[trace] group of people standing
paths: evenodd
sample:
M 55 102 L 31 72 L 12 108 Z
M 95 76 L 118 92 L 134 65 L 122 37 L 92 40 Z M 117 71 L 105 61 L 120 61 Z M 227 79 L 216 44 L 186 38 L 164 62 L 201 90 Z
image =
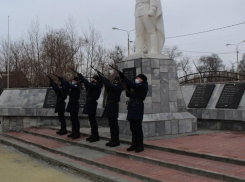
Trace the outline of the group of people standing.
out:
M 130 129 L 132 133 L 132 145 L 126 150 L 129 151 L 142 152 L 144 149 L 142 123 L 144 111 L 144 101 L 146 97 L 148 89 L 147 77 L 143 74 L 139 74 L 136 78 L 134 82 L 129 79 L 119 70 L 119 76 L 115 76 L 112 81 L 108 80 L 102 73 L 98 72 L 98 75 L 93 76 L 90 82 L 81 74 L 77 73 L 70 84 L 66 79 L 59 77 L 60 85 L 59 87 L 50 76 L 49 76 L 51 85 L 57 96 L 55 111 L 58 115 L 59 120 L 62 128 L 56 134 L 63 135 L 67 134 L 66 123 L 64 113 L 69 111 L 72 127 L 72 132 L 66 136 L 76 139 L 80 137 L 80 123 L 78 118 L 79 106 L 79 101 L 82 85 L 84 85 L 86 89 L 86 102 L 82 113 L 88 115 L 91 128 L 91 135 L 86 140 L 90 142 L 95 142 L 100 140 L 98 129 L 98 124 L 96 120 L 97 100 L 99 99 L 103 85 L 104 85 L 107 96 L 106 106 L 103 113 L 102 117 L 107 118 L 110 129 L 111 138 L 109 142 L 105 144 L 106 146 L 115 147 L 120 145 L 119 134 L 118 116 L 119 110 L 119 104 L 122 91 L 126 89 L 126 96 L 131 99 L 127 102 L 128 112 L 127 119 L 130 123 Z M 65 101 L 67 99 L 67 95 L 69 95 L 69 101 L 67 107 Z

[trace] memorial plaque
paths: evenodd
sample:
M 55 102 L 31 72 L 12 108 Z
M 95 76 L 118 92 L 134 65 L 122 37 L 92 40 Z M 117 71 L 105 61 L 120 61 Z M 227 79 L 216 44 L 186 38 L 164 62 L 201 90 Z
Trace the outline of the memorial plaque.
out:
M 217 104 L 216 107 L 217 108 L 238 108 L 239 105 L 244 92 L 245 86 L 244 82 L 243 84 L 225 84 L 224 88 L 223 89 Z
M 215 85 L 198 85 L 196 88 L 194 93 L 193 94 L 188 106 L 190 108 L 206 108 L 212 94 L 215 87 Z
M 45 100 L 43 106 L 43 108 L 55 108 L 56 104 L 56 101 L 57 97 L 53 89 L 52 88 L 48 88 L 46 93 Z M 86 102 L 86 90 L 84 89 L 82 89 L 80 95 L 80 99 L 78 100 L 79 102 L 79 107 L 82 108 L 83 108 Z
M 56 104 L 56 101 L 57 97 L 53 89 L 52 88 L 48 88 L 46 93 L 45 100 L 43 106 L 43 108 L 55 108 Z
M 80 94 L 79 105 L 80 108 L 84 108 L 84 106 L 86 102 L 86 89 L 82 89 Z
M 136 77 L 136 68 L 134 67 L 132 68 L 127 68 L 123 69 L 123 72 L 125 76 L 129 79 L 134 82 Z

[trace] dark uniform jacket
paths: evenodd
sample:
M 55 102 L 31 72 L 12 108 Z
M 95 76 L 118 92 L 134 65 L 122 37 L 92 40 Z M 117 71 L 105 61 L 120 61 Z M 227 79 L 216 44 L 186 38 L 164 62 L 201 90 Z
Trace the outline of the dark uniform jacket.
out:
M 68 91 L 68 89 L 63 85 L 62 84 L 62 88 L 59 88 L 57 84 L 52 80 L 51 81 L 51 85 L 56 94 L 57 97 L 55 109 L 55 113 L 61 112 L 65 112 L 65 108 L 66 104 L 65 101 L 67 97 Z
M 107 98 L 106 106 L 104 111 L 102 117 L 109 118 L 118 118 L 119 106 L 120 98 L 123 88 L 121 83 L 120 82 L 117 84 L 112 84 L 105 78 L 101 78 L 106 88 L 108 93 Z
M 129 97 L 130 97 L 130 101 L 128 105 L 128 109 L 127 120 L 143 120 L 144 110 L 144 105 L 143 101 L 144 101 L 147 95 L 148 89 L 148 82 L 146 82 L 144 81 L 138 84 L 132 81 L 127 78 L 125 78 L 124 81 L 127 85 L 129 87 L 133 89 L 133 91 L 129 94 L 126 95 Z
M 80 84 L 80 83 L 73 85 L 68 82 L 64 79 L 62 79 L 63 86 L 64 84 L 69 90 L 70 88 L 69 100 L 66 110 L 66 112 L 78 112 L 79 110 L 79 101 L 78 101 L 80 97 L 80 89 L 78 84 Z
M 87 94 L 86 97 L 86 102 L 83 110 L 83 114 L 94 115 L 96 115 L 97 105 L 98 104 L 97 101 L 99 99 L 101 92 L 101 90 L 103 86 L 102 84 L 98 82 L 94 83 L 91 83 L 86 79 L 82 76 L 79 76 L 79 77 L 81 81 L 85 85 Z

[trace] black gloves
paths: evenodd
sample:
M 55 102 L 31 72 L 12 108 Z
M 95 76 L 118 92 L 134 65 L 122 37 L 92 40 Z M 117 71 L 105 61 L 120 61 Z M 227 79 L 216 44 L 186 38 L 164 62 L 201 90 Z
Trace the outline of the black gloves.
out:
M 125 78 L 125 75 L 120 71 L 119 70 L 119 75 L 122 80 Z
M 81 81 L 81 80 L 83 76 L 81 73 L 78 73 L 79 80 Z

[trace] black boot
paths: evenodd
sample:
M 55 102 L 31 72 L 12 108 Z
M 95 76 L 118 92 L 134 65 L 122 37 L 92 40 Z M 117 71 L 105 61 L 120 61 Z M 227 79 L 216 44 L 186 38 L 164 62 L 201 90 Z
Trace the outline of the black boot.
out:
M 90 140 L 89 140 L 92 144 L 92 142 L 96 142 L 100 140 L 100 138 L 98 134 L 98 131 L 93 131 L 92 134 L 92 136 Z
M 59 134 L 59 135 L 63 135 L 67 134 L 66 126 L 62 126 L 60 131 Z
M 69 137 L 73 137 L 75 134 L 75 130 L 73 126 L 72 127 L 72 132 L 68 135 L 66 136 Z
M 135 152 L 138 153 L 144 151 L 144 148 L 143 141 L 140 141 L 140 143 L 139 141 L 136 149 Z
M 92 129 L 91 131 L 91 135 L 85 139 L 87 140 L 85 141 L 90 141 L 90 140 L 92 137 Z
M 72 137 L 72 139 L 75 139 L 80 138 L 80 128 L 76 128 L 75 131 L 75 133 Z
M 75 132 L 73 131 L 68 135 L 66 136 L 69 137 L 73 137 L 75 134 Z
M 130 147 L 126 149 L 128 150 L 126 151 L 134 151 L 137 147 L 137 143 L 135 139 L 132 139 L 132 143 Z
M 119 136 L 120 135 L 114 135 L 112 138 L 112 142 L 110 143 L 110 147 L 115 147 L 120 145 Z
M 61 132 L 61 128 L 60 130 L 55 133 L 58 134 Z
M 112 141 L 112 135 L 111 133 L 111 137 L 110 141 L 105 144 L 106 146 L 110 146 L 110 145 Z

